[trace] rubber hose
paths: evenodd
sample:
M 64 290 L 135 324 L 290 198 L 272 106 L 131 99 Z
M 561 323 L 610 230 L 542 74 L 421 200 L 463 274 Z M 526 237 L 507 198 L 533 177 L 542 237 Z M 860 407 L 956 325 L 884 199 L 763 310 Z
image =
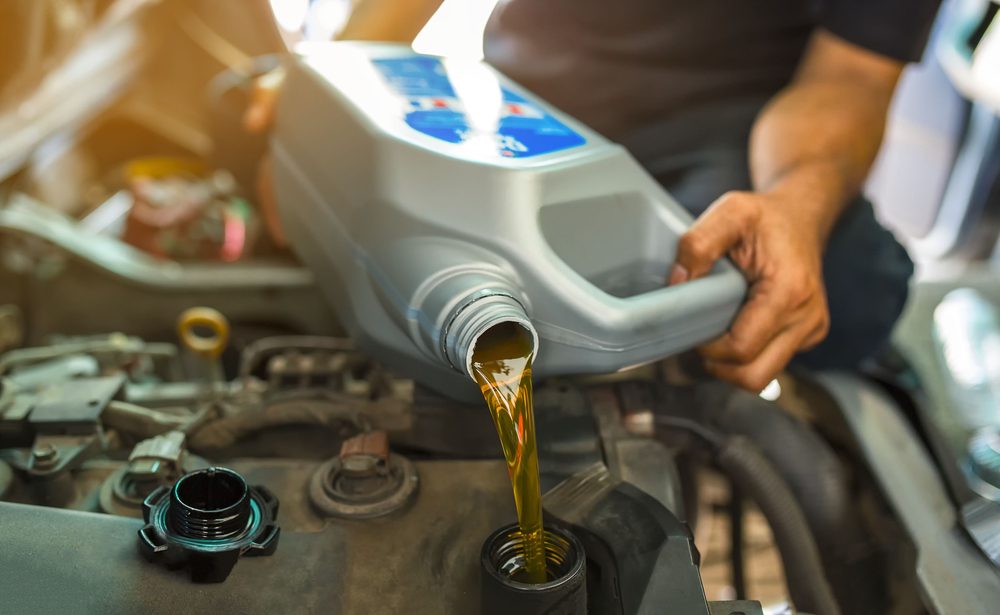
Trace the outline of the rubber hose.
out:
M 731 436 L 723 441 L 716 454 L 716 463 L 746 495 L 756 503 L 769 522 L 777 546 L 780 551 L 791 597 L 796 608 L 819 615 L 841 615 L 836 599 L 826 577 L 818 549 L 805 516 L 788 487 L 771 464 L 753 443 L 743 436 Z
M 368 415 L 379 416 L 383 408 L 388 408 L 398 403 L 394 400 L 366 400 L 341 396 L 331 396 L 331 399 L 321 400 L 305 399 L 284 401 L 270 404 L 257 411 L 240 413 L 209 422 L 189 434 L 189 449 L 197 451 L 202 451 L 229 447 L 250 436 L 279 427 L 295 425 L 311 425 L 319 427 L 336 428 L 346 427 L 354 431 L 362 431 L 369 426 Z
M 703 408 L 703 418 L 726 434 L 744 435 L 755 443 L 783 479 L 800 505 L 819 547 L 826 574 L 842 608 L 853 615 L 880 615 L 888 609 L 883 554 L 874 546 L 866 531 L 842 463 L 827 442 L 806 423 L 760 397 L 715 382 L 698 386 L 699 407 Z

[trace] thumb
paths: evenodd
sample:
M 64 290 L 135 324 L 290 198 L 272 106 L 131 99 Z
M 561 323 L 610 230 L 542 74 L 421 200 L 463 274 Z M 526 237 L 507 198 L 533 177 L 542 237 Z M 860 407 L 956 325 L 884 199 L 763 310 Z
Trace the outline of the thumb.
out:
M 695 222 L 679 241 L 675 263 L 672 269 L 669 282 L 672 285 L 682 283 L 702 276 L 709 272 L 714 264 L 731 250 L 752 229 L 757 217 L 756 203 L 748 199 L 748 195 L 741 193 L 727 193 L 714 202 Z

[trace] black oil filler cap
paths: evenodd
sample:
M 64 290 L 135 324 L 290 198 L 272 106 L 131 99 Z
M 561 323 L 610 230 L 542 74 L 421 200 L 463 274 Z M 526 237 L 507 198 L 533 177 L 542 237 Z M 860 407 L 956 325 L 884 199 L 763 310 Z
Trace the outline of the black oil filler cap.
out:
M 226 580 L 241 555 L 256 556 L 271 555 L 277 547 L 280 530 L 276 523 L 278 499 L 263 486 L 250 487 L 241 475 L 227 468 L 211 467 L 183 475 L 171 486 L 162 486 L 150 494 L 143 503 L 143 515 L 146 525 L 138 531 L 140 552 L 146 560 L 176 568 L 189 567 L 192 581 L 199 583 L 217 583 Z

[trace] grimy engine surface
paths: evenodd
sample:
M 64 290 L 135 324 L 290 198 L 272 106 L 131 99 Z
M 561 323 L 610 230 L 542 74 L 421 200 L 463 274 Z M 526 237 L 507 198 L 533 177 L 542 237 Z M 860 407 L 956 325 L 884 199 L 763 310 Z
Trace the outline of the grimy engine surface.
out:
M 189 612 L 475 613 L 479 610 L 480 552 L 484 540 L 494 529 L 514 521 L 510 484 L 491 420 L 485 407 L 448 401 L 387 375 L 340 338 L 289 337 L 264 339 L 245 350 L 232 382 L 208 382 L 209 366 L 169 345 L 118 335 L 66 339 L 59 345 L 13 352 L 0 356 L 3 390 L 0 400 L 0 562 L 4 607 L 12 612 L 175 613 L 180 606 Z M 271 557 L 242 558 L 223 583 L 193 584 L 186 571 L 152 565 L 138 556 L 136 532 L 142 527 L 140 497 L 157 483 L 169 483 L 180 472 L 211 465 L 225 466 L 242 474 L 250 485 L 265 485 L 279 500 L 280 543 Z M 610 465 L 674 508 L 681 504 L 670 451 L 655 441 L 631 438 L 620 430 L 614 395 L 594 396 L 574 386 L 552 382 L 536 391 L 544 488 L 612 453 Z M 317 475 L 328 472 L 333 459 L 343 460 L 342 444 L 358 434 L 387 433 L 389 466 L 407 459 L 418 486 L 381 516 L 330 517 L 330 503 L 316 501 Z M 58 452 L 49 467 L 41 461 L 50 446 Z M 165 435 L 183 433 L 166 444 Z
M 308 479 L 318 464 L 291 460 L 239 460 L 228 464 L 254 482 L 273 486 L 283 506 L 278 517 L 284 531 L 274 556 L 242 560 L 224 584 L 194 585 L 182 571 L 172 571 L 143 562 L 136 551 L 136 534 L 142 520 L 94 513 L 0 503 L 0 539 L 3 543 L 4 587 L 18 587 L 18 592 L 5 592 L 5 607 L 14 612 L 175 613 L 179 605 L 194 613 L 473 613 L 478 611 L 479 551 L 483 539 L 495 528 L 510 521 L 509 484 L 501 461 L 419 462 L 420 492 L 406 512 L 389 518 L 359 522 L 330 522 L 315 515 L 304 500 Z

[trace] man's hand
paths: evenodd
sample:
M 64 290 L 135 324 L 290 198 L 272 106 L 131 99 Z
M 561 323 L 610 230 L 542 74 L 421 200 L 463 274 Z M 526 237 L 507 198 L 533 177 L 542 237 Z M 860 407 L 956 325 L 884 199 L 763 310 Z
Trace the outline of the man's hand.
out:
M 706 275 L 716 261 L 728 255 L 747 277 L 750 286 L 748 300 L 727 333 L 699 349 L 706 362 L 706 369 L 715 376 L 756 392 L 762 390 L 784 367 L 796 352 L 813 347 L 825 337 L 829 327 L 829 318 L 822 276 L 821 253 L 824 240 L 817 226 L 800 213 L 804 210 L 788 196 L 737 192 L 730 192 L 718 199 L 681 239 L 670 283 L 677 284 Z
M 857 195 L 880 146 L 888 107 L 903 64 L 855 46 L 822 29 L 814 34 L 793 82 L 772 99 L 757 119 L 750 139 L 750 169 L 755 192 L 732 192 L 721 197 L 699 218 L 680 243 L 672 284 L 705 275 L 717 259 L 728 255 L 744 273 L 750 285 L 748 300 L 727 333 L 699 349 L 711 374 L 758 393 L 777 375 L 797 352 L 817 345 L 829 330 L 829 316 L 822 276 L 822 254 L 826 241 L 844 206 Z

